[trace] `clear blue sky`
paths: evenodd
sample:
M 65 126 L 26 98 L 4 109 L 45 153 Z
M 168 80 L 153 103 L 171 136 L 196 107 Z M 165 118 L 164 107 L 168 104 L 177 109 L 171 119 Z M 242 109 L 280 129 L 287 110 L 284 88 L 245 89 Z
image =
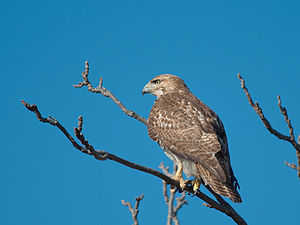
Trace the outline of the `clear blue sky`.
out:
M 157 169 L 161 161 L 168 165 L 172 164 L 156 143 L 149 139 L 144 125 L 124 115 L 111 100 L 88 92 L 86 88 L 76 89 L 71 86 L 80 81 L 85 59 L 90 62 L 90 80 L 96 85 L 100 76 L 104 77 L 104 86 L 109 89 L 128 107 L 146 118 L 155 98 L 149 95 L 141 96 L 141 90 L 152 77 L 164 73 L 176 74 L 185 80 L 191 91 L 213 109 L 221 117 L 228 135 L 232 164 L 241 187 L 242 204 L 233 206 L 249 224 L 296 225 L 299 220 L 299 180 L 293 170 L 284 165 L 284 161 L 296 162 L 295 152 L 290 145 L 269 134 L 248 103 L 236 75 L 239 71 L 245 79 L 254 99 L 258 100 L 273 126 L 284 133 L 289 134 L 277 107 L 276 95 L 280 94 L 294 126 L 296 135 L 300 133 L 299 85 L 300 81 L 300 26 L 299 1 L 272 1 L 2 1 L 0 12 L 1 35 L 0 40 L 1 87 L 0 92 L 1 116 L 0 199 L 0 225 L 57 225 L 64 224 L 81 225 L 132 224 L 131 217 L 126 207 L 121 204 L 121 199 L 132 201 L 143 192 L 145 196 L 140 206 L 140 224 L 165 224 L 167 209 L 163 201 L 161 180 L 109 161 L 100 162 L 76 150 L 56 128 L 38 122 L 33 114 L 25 109 L 20 103 L 21 99 L 37 104 L 45 116 L 51 115 L 57 119 L 71 132 L 76 125 L 78 116 L 84 116 L 84 134 L 96 148 L 103 149 L 132 161 Z M 202 206 L 202 200 L 188 197 L 189 205 L 180 210 L 179 217 L 182 224 L 233 224 L 230 218 L 214 210 Z

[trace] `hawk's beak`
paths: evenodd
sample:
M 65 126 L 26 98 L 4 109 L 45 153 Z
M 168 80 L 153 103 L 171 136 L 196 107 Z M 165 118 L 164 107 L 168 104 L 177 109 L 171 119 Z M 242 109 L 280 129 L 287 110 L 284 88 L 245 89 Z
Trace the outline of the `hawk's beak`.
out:
M 142 95 L 149 93 L 152 91 L 151 85 L 147 84 L 143 89 L 142 91 Z M 150 87 L 149 88 L 149 86 L 150 86 Z

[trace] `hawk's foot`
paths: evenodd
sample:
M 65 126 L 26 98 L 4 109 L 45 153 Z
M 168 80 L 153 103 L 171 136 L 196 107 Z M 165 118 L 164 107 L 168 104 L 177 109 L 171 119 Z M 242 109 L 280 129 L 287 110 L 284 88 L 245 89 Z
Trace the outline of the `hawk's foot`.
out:
M 191 180 L 184 180 L 182 176 L 178 178 L 174 177 L 173 179 L 177 181 L 178 183 L 179 181 L 180 188 L 179 192 L 181 192 L 185 189 L 187 185 L 190 181 Z M 177 187 L 175 187 L 171 185 L 171 187 L 170 191 L 173 193 L 175 193 L 177 191 Z
M 179 164 L 176 172 L 174 177 L 172 178 L 175 180 L 178 182 L 179 182 L 181 190 L 184 190 L 186 186 L 189 181 L 188 180 L 184 180 L 182 175 L 183 169 L 183 168 L 182 164 Z M 172 192 L 172 187 L 171 190 Z
M 192 179 L 191 184 L 193 188 L 194 193 L 195 195 L 200 187 L 200 183 L 201 184 L 199 180 L 193 180 Z

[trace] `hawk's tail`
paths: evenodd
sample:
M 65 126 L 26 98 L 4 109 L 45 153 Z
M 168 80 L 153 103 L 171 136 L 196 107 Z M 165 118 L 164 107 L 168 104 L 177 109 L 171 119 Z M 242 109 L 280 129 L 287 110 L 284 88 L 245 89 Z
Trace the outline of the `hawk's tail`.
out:
M 240 203 L 242 202 L 242 200 L 239 194 L 235 188 L 232 184 L 224 183 L 221 182 L 215 178 L 212 178 L 208 183 L 208 184 L 214 192 L 215 192 L 220 195 L 230 198 L 233 202 Z
M 234 185 L 227 182 L 222 182 L 214 176 L 207 170 L 201 166 L 199 165 L 198 164 L 198 168 L 201 175 L 201 179 L 204 180 L 205 185 L 209 185 L 212 190 L 216 193 L 223 196 L 230 198 L 233 202 L 240 203 L 242 202 L 242 200 Z

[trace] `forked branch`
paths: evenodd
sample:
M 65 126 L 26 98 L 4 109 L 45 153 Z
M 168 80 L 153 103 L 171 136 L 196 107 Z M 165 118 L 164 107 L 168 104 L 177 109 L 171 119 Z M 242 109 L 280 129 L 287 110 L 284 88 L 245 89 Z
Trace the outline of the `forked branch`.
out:
M 170 191 L 170 195 L 168 195 L 168 190 L 166 182 L 163 181 L 163 194 L 165 202 L 168 208 L 167 225 L 172 225 L 172 221 L 173 221 L 175 225 L 179 225 L 179 221 L 177 216 L 178 212 L 183 206 L 184 205 L 189 203 L 185 200 L 186 194 L 185 192 L 182 192 L 181 196 L 176 198 L 176 206 L 174 206 L 174 200 L 176 192 L 172 191 Z M 165 167 L 163 163 L 161 163 L 161 165 L 159 167 L 164 173 L 165 174 L 172 177 L 175 175 L 176 167 L 175 163 L 174 165 L 173 174 L 170 173 L 168 167 Z
M 131 168 L 150 174 L 159 178 L 163 180 L 166 184 L 170 184 L 180 190 L 180 186 L 179 182 L 173 179 L 173 178 L 158 171 L 135 163 L 126 160 L 117 156 L 106 151 L 100 150 L 95 150 L 93 146 L 89 143 L 82 133 L 83 119 L 80 115 L 78 122 L 78 127 L 74 127 L 75 137 L 79 140 L 81 144 L 78 143 L 69 133 L 57 120 L 50 116 L 47 118 L 43 118 L 36 105 L 31 105 L 27 103 L 22 100 L 22 104 L 29 110 L 35 113 L 38 119 L 42 122 L 47 123 L 58 128 L 67 138 L 71 142 L 74 147 L 83 153 L 94 156 L 98 160 L 104 161 L 107 160 L 111 160 L 119 163 Z M 192 194 L 206 202 L 209 207 L 217 210 L 225 214 L 234 220 L 238 224 L 247 224 L 241 216 L 220 196 L 214 193 L 213 193 L 217 200 L 217 202 L 211 198 L 203 193 L 199 190 L 195 194 L 192 186 L 188 185 L 183 191 L 187 193 Z M 97 88 L 94 88 L 91 84 L 88 79 L 89 69 L 89 65 L 87 61 L 85 64 L 85 71 L 82 72 L 83 81 L 78 84 L 73 86 L 78 88 L 80 87 L 87 86 L 89 91 L 102 94 L 103 96 L 111 98 L 122 110 L 125 114 L 132 117 L 141 122 L 145 125 L 147 125 L 147 120 L 136 113 L 127 109 L 109 90 L 105 89 L 102 85 L 102 80 L 101 78 Z
M 130 202 L 126 202 L 123 200 L 121 200 L 122 204 L 128 207 L 129 210 L 132 215 L 133 223 L 133 225 L 138 225 L 138 221 L 137 218 L 139 211 L 139 205 L 141 200 L 142 200 L 144 196 L 142 193 L 141 196 L 137 197 L 136 198 L 136 203 L 134 209 L 132 206 Z
M 93 87 L 88 78 L 89 72 L 89 64 L 87 60 L 85 63 L 85 69 L 82 73 L 82 75 L 83 81 L 78 83 L 77 85 L 72 85 L 76 88 L 80 88 L 87 85 L 88 91 L 95 93 L 99 93 L 106 97 L 108 97 L 114 101 L 120 108 L 125 114 L 136 119 L 141 122 L 147 125 L 147 120 L 139 115 L 133 111 L 127 109 L 111 92 L 102 86 L 103 82 L 103 80 L 104 79 L 100 78 L 99 85 L 95 88 Z
M 37 105 L 31 105 L 22 100 L 22 104 L 29 110 L 35 113 L 38 120 L 44 123 L 47 123 L 58 128 L 67 138 L 71 142 L 74 147 L 83 153 L 94 156 L 98 160 L 104 161 L 107 160 L 111 160 L 119 163 L 131 168 L 150 174 L 157 177 L 161 179 L 167 183 L 179 189 L 181 188 L 179 182 L 168 176 L 156 170 L 134 163 L 126 160 L 108 152 L 101 150 L 95 150 L 93 146 L 87 141 L 82 133 L 81 134 L 83 123 L 83 118 L 80 116 L 78 120 L 78 127 L 75 127 L 74 130 L 76 138 L 80 141 L 81 145 L 75 140 L 65 128 L 61 125 L 59 121 L 50 116 L 46 118 L 42 116 L 38 109 Z M 222 201 L 220 202 L 218 198 L 219 203 L 212 199 L 210 197 L 199 191 L 194 195 L 196 196 L 209 204 L 211 207 L 224 213 L 230 217 L 238 224 L 246 224 L 242 217 L 238 215 L 236 211 L 228 204 L 223 204 L 223 201 L 226 202 L 219 196 Z M 192 186 L 187 186 L 184 191 L 193 194 L 194 192 Z
M 290 163 L 285 162 L 286 165 L 296 170 L 297 170 L 298 176 L 300 179 L 300 134 L 297 141 L 295 139 L 294 130 L 291 121 L 288 116 L 287 109 L 281 105 L 281 99 L 279 95 L 277 96 L 278 102 L 278 106 L 282 115 L 283 115 L 285 121 L 289 130 L 289 135 L 285 135 L 279 132 L 272 127 L 270 123 L 266 118 L 262 110 L 262 109 L 257 102 L 254 103 L 250 94 L 245 84 L 245 82 L 241 75 L 238 73 L 237 75 L 239 80 L 241 81 L 241 87 L 244 91 L 248 100 L 249 103 L 255 111 L 256 113 L 260 118 L 266 128 L 267 128 L 270 133 L 274 135 L 280 139 L 284 140 L 292 144 L 296 151 L 296 154 L 298 166 L 297 167 L 295 163 L 290 164 Z

